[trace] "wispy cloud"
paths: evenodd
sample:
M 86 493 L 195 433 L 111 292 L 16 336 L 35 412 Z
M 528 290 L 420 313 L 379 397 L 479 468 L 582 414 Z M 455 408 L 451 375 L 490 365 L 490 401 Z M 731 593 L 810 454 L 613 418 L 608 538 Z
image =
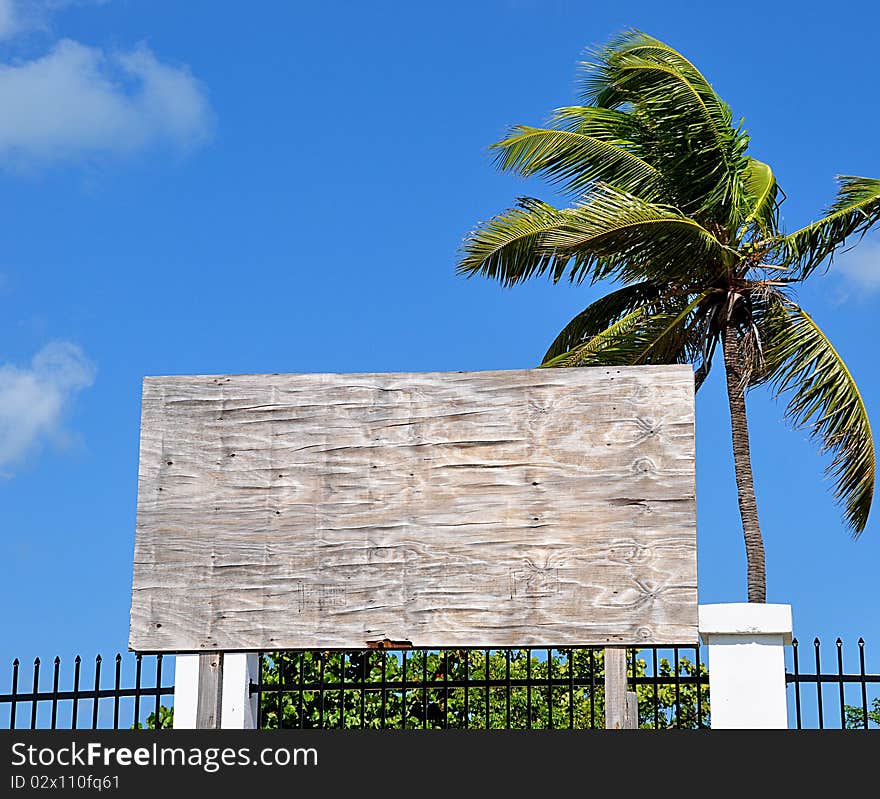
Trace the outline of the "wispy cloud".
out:
M 848 288 L 863 293 L 871 293 L 880 291 L 880 240 L 875 236 L 865 238 L 848 251 L 843 252 L 835 257 L 830 267 L 830 272 L 842 277 Z
M 25 32 L 35 30 L 47 31 L 52 13 L 73 6 L 100 5 L 111 1 L 109 0 L 0 0 L 0 40 L 8 39 Z
M 60 439 L 65 414 L 76 394 L 94 383 L 96 368 L 77 345 L 67 342 L 54 342 L 45 346 L 34 356 L 29 365 L 22 367 L 7 363 L 0 366 L 0 474 L 7 473 L 8 467 L 19 462 L 28 454 L 47 442 Z
M 61 38 L 41 57 L 0 63 L 0 166 L 26 168 L 65 161 L 125 156 L 158 145 L 181 151 L 192 149 L 210 138 L 213 126 L 213 115 L 204 85 L 185 66 L 164 62 L 144 43 L 133 48 L 110 51 Z M 40 26 L 51 11 L 72 4 L 73 0 L 45 0 L 27 5 L 8 0 L 0 0 L 0 39 L 10 39 L 25 30 Z

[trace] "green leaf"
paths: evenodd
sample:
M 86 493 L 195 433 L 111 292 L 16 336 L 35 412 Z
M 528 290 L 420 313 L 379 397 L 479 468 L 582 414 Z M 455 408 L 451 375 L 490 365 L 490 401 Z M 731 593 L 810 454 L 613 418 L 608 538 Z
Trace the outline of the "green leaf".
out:
M 509 286 L 548 272 L 558 282 L 570 267 L 569 278 L 572 282 L 593 281 L 610 278 L 633 282 L 649 279 L 690 284 L 716 276 L 736 253 L 723 246 L 710 232 L 675 208 L 653 204 L 604 184 L 598 184 L 581 205 L 560 210 L 534 199 L 522 199 L 520 207 L 506 211 L 475 230 L 465 241 L 458 272 L 466 275 L 481 274 Z
M 829 208 L 825 217 L 783 238 L 780 247 L 785 265 L 797 267 L 799 280 L 806 278 L 827 258 L 847 242 L 848 237 L 857 234 L 862 235 L 880 220 L 880 180 L 854 176 L 840 176 L 837 200 Z
M 653 313 L 649 305 L 638 307 L 593 337 L 569 351 L 544 362 L 542 367 L 565 367 L 625 365 L 635 365 L 653 363 L 682 363 L 691 361 L 695 343 L 691 341 L 695 312 L 712 291 L 705 291 L 690 302 L 680 297 L 670 300 L 670 307 L 663 311 Z
M 545 362 L 570 351 L 576 346 L 593 337 L 610 326 L 614 322 L 639 307 L 647 305 L 664 295 L 659 286 L 649 281 L 644 281 L 629 286 L 625 286 L 602 297 L 587 307 L 567 324 L 549 347 L 541 362 Z
M 612 346 L 614 342 L 630 334 L 648 317 L 649 313 L 647 306 L 641 306 L 628 313 L 607 328 L 576 347 L 570 351 L 564 352 L 542 363 L 540 368 L 559 367 L 572 367 L 590 365 L 605 365 L 600 355 L 606 348 Z
M 774 233 L 777 227 L 777 204 L 778 186 L 772 171 L 768 165 L 753 158 L 748 158 L 748 168 L 745 174 L 744 180 L 747 203 L 746 207 L 747 213 L 742 227 L 746 228 L 751 223 L 755 223 L 760 231 L 764 235 Z
M 648 134 L 647 139 L 635 138 L 644 158 L 661 170 L 667 182 L 677 193 L 677 204 L 688 214 L 698 217 L 708 213 L 732 227 L 741 205 L 744 191 L 742 183 L 748 164 L 745 152 L 749 139 L 742 127 L 734 127 L 730 108 L 717 94 L 701 73 L 686 59 L 667 45 L 638 31 L 631 31 L 613 41 L 610 46 L 598 52 L 596 62 L 585 65 L 584 98 L 588 104 L 610 109 L 628 109 Z
M 570 278 L 573 282 L 594 281 L 612 277 L 627 283 L 645 280 L 690 284 L 716 276 L 724 270 L 726 262 L 734 255 L 711 232 L 673 207 L 657 205 L 601 184 L 587 196 L 584 203 L 564 212 L 564 223 L 547 231 L 544 240 L 546 246 L 558 253 L 566 253 L 572 257 Z M 553 276 L 558 280 L 563 274 L 558 270 Z
M 826 472 L 835 482 L 835 498 L 844 508 L 844 519 L 856 535 L 864 530 L 871 509 L 875 480 L 875 454 L 871 429 L 866 408 L 854 379 L 840 356 L 813 319 L 800 306 L 785 300 L 768 326 L 771 334 L 764 347 L 769 371 L 768 378 L 778 395 L 789 394 L 786 416 L 794 427 L 808 429 L 811 436 L 822 442 L 822 449 L 831 453 L 832 459 Z
M 508 137 L 491 146 L 497 151 L 496 164 L 503 171 L 511 171 L 524 176 L 543 174 L 555 183 L 562 184 L 568 191 L 581 192 L 597 181 L 606 181 L 621 189 L 651 197 L 659 196 L 662 183 L 659 171 L 630 150 L 625 141 L 601 138 L 581 131 L 516 126 Z
M 499 280 L 503 285 L 510 286 L 541 274 L 551 268 L 556 272 L 563 268 L 569 259 L 569 255 L 557 253 L 555 248 L 547 244 L 547 234 L 564 223 L 564 214 L 551 206 L 536 200 L 525 198 L 520 201 L 520 207 L 509 209 L 480 226 L 467 237 L 463 245 L 463 255 L 457 267 L 458 273 L 468 276 L 476 274 Z

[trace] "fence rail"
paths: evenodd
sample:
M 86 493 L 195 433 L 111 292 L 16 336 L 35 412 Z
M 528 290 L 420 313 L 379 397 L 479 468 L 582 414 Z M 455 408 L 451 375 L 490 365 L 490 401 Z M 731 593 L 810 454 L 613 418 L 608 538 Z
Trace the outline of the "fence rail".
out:
M 846 672 L 844 666 L 844 645 L 841 637 L 835 640 L 836 672 L 822 672 L 821 642 L 819 638 L 813 639 L 813 673 L 805 673 L 801 671 L 799 640 L 795 638 L 792 642 L 792 671 L 786 674 L 786 682 L 794 687 L 794 721 L 797 729 L 803 729 L 807 712 L 820 730 L 829 726 L 826 717 L 828 700 L 824 695 L 826 686 L 837 686 L 836 695 L 832 701 L 837 707 L 837 717 L 833 726 L 843 729 L 867 729 L 880 726 L 880 674 L 867 673 L 866 666 L 865 641 L 860 637 L 857 642 L 858 658 L 858 673 Z M 811 714 L 812 708 L 806 705 L 802 688 L 810 685 L 815 693 L 815 716 Z M 846 686 L 858 686 L 858 692 L 853 701 L 852 691 L 847 698 Z M 869 700 L 869 686 L 877 686 L 872 695 Z
M 331 651 L 309 650 L 260 654 L 260 680 L 250 686 L 258 698 L 259 727 L 268 729 L 325 727 L 399 729 L 463 728 L 468 729 L 587 729 L 604 727 L 604 651 L 597 648 L 512 648 L 508 649 L 387 650 Z M 32 672 L 17 659 L 12 663 L 10 692 L 0 694 L 0 728 L 102 729 L 170 727 L 173 709 L 173 657 L 116 654 L 109 669 L 99 655 L 91 671 L 78 655 L 69 669 L 56 657 L 49 668 L 35 658 Z M 831 669 L 817 637 L 806 659 L 797 638 L 787 653 L 790 725 L 796 729 L 821 728 L 867 729 L 880 727 L 880 673 L 869 671 L 865 643 L 860 637 L 854 650 L 836 639 Z M 710 726 L 709 678 L 698 647 L 653 647 L 628 651 L 628 683 L 638 696 L 640 727 L 701 729 Z
M 250 688 L 258 697 L 260 728 L 497 729 L 591 729 L 604 727 L 604 657 L 602 648 L 414 649 L 395 651 L 381 650 L 335 651 L 303 650 L 261 654 L 259 682 Z M 628 650 L 628 682 L 639 698 L 641 726 L 651 728 L 706 728 L 709 720 L 708 676 L 698 647 L 656 648 Z
M 173 697 L 174 685 L 163 685 L 163 656 L 134 655 L 125 664 L 122 654 L 116 654 L 111 687 L 101 687 L 103 658 L 99 654 L 95 659 L 93 672 L 83 688 L 82 657 L 75 656 L 70 690 L 62 689 L 62 662 L 60 657 L 54 658 L 50 690 L 40 690 L 42 664 L 40 658 L 34 659 L 32 676 L 28 684 L 31 690 L 21 690 L 20 678 L 21 662 L 16 658 L 12 665 L 11 693 L 0 694 L 0 726 L 10 729 L 23 728 L 75 729 L 80 728 L 120 728 L 122 722 L 125 727 L 162 727 L 169 713 L 160 700 L 164 697 Z M 153 660 L 153 679 L 145 679 L 145 660 L 148 664 Z M 80 711 L 85 702 L 87 714 Z M 123 687 L 130 679 L 134 682 Z M 19 718 L 24 710 L 24 719 Z

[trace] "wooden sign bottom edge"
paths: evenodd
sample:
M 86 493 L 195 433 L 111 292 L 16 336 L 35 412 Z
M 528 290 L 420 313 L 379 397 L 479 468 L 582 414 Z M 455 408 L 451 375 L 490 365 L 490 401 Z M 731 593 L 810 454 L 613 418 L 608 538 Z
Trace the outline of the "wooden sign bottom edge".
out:
M 271 644 L 263 647 L 157 648 L 153 646 L 139 647 L 133 642 L 128 645 L 128 652 L 144 655 L 194 655 L 218 652 L 233 654 L 239 654 L 302 651 L 343 652 L 364 651 L 387 652 L 471 650 L 556 650 L 617 648 L 636 649 L 667 648 L 671 649 L 699 647 L 701 643 L 699 633 L 695 632 L 693 638 L 633 640 L 620 638 L 584 641 L 576 643 L 490 643 L 482 642 L 433 644 L 413 643 L 408 645 L 397 642 L 375 646 L 362 644 L 325 646 L 315 642 L 299 645 L 288 643 Z

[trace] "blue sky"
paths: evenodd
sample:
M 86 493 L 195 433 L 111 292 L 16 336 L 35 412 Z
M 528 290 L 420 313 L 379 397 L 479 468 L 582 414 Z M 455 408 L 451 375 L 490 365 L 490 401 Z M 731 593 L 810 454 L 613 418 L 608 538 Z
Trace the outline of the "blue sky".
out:
M 502 369 L 534 366 L 560 327 L 599 291 L 534 283 L 511 290 L 454 275 L 457 246 L 468 229 L 526 193 L 552 199 L 545 186 L 495 174 L 485 148 L 514 123 L 539 124 L 553 108 L 573 102 L 575 70 L 583 50 L 627 26 L 639 27 L 685 51 L 745 120 L 753 138 L 752 154 L 772 164 L 788 196 L 782 213 L 790 230 L 808 221 L 833 197 L 835 173 L 880 176 L 875 52 L 879 12 L 867 1 L 842 6 L 744 2 L 732 7 L 701 3 L 447 2 L 439 6 L 397 3 L 223 3 L 192 0 L 0 1 L 0 449 L 0 680 L 12 657 L 109 653 L 126 647 L 135 513 L 141 377 L 154 374 Z M 768 600 L 793 604 L 797 635 L 864 639 L 880 650 L 876 594 L 880 544 L 880 512 L 856 543 L 843 528 L 822 474 L 823 461 L 803 434 L 784 428 L 779 407 L 758 391 L 750 396 L 754 464 L 768 559 Z M 715 373 L 698 397 L 699 590 L 703 602 L 743 601 L 746 577 L 720 373 Z M 880 392 L 873 321 L 880 305 L 880 244 L 870 238 L 799 294 L 851 366 L 879 431 Z

